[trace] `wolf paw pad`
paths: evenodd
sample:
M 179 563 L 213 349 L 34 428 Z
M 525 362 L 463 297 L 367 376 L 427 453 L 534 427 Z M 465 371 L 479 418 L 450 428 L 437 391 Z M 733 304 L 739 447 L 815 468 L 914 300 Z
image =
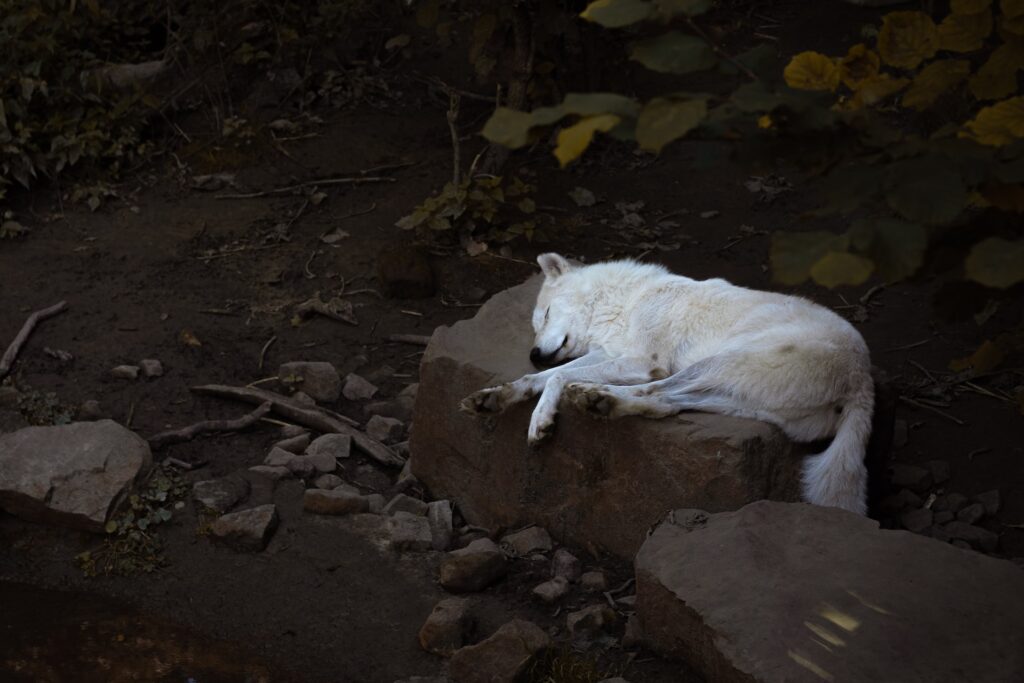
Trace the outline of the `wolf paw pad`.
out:
M 501 413 L 507 406 L 507 401 L 505 397 L 505 391 L 503 387 L 494 387 L 475 392 L 463 400 L 460 404 L 460 410 L 472 414 L 482 414 Z
M 567 392 L 572 402 L 578 409 L 598 418 L 609 418 L 618 405 L 618 399 L 609 393 L 597 387 L 580 384 L 574 384 L 567 388 Z

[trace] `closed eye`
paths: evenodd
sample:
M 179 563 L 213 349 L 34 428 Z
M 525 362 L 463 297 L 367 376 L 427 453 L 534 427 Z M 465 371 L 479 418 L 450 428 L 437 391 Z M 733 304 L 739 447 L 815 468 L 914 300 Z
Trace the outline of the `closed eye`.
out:
M 544 321 L 546 324 L 549 318 L 550 308 L 550 307 L 547 309 L 546 309 L 544 317 Z

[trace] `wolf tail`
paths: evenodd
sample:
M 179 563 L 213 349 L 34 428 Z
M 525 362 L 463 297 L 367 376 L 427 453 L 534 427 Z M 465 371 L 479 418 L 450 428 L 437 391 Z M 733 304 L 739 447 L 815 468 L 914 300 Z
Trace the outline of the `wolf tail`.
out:
M 874 404 L 874 386 L 870 375 L 865 372 L 858 379 L 854 389 L 848 396 L 839 419 L 836 436 L 824 452 L 807 458 L 803 464 L 802 479 L 804 500 L 814 504 L 841 508 L 863 515 L 867 514 L 867 469 L 864 462 L 867 444 L 871 433 Z

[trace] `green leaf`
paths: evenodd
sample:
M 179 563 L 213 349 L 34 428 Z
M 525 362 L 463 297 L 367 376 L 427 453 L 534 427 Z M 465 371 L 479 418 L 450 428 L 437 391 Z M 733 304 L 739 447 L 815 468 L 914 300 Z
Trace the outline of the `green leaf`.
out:
M 667 144 L 683 136 L 688 132 L 697 127 L 707 114 L 706 100 L 702 98 L 684 100 L 667 98 L 656 98 L 647 103 L 639 117 L 636 130 L 636 139 L 642 149 L 658 152 Z
M 659 73 L 685 74 L 710 68 L 716 64 L 718 60 L 710 46 L 703 39 L 676 31 L 671 31 L 660 36 L 639 42 L 634 45 L 630 58 Z
M 500 106 L 488 120 L 483 128 L 482 135 L 489 141 L 513 149 L 517 149 L 529 143 L 530 139 L 529 133 L 534 124 L 531 113 L 519 111 Z
M 880 190 L 879 168 L 870 165 L 861 163 L 853 163 L 838 168 L 831 172 L 824 180 L 821 187 L 821 191 L 825 201 L 824 212 L 829 213 L 850 213 L 874 197 Z
M 926 224 L 946 223 L 956 218 L 967 205 L 968 195 L 961 176 L 951 164 L 941 157 L 929 156 L 891 163 L 886 167 L 884 176 L 885 196 L 889 206 L 910 221 Z
M 1004 289 L 1024 281 L 1024 238 L 1012 241 L 996 237 L 992 237 L 981 241 L 973 246 L 965 262 L 965 273 L 967 278 L 989 287 Z
M 572 114 L 583 116 L 592 116 L 609 113 L 625 118 L 636 118 L 640 109 L 640 105 L 636 100 L 616 93 L 570 93 L 565 96 L 563 103 L 556 110 L 560 112 L 562 116 Z M 543 125 L 538 122 L 534 125 Z
M 650 16 L 654 8 L 650 3 L 643 0 L 597 0 L 590 3 L 580 15 L 584 19 L 601 25 L 607 28 L 618 28 L 631 25 L 642 21 Z
M 860 221 L 851 228 L 851 242 L 857 250 L 867 254 L 874 262 L 880 275 L 889 283 L 909 277 L 919 269 L 922 264 L 927 246 L 927 231 L 923 226 L 894 219 L 881 219 L 873 221 Z M 860 245 L 855 237 L 858 231 L 867 236 L 866 244 Z
M 856 285 L 865 282 L 873 271 L 874 265 L 871 260 L 858 255 L 845 252 L 829 251 L 810 268 L 810 276 L 818 283 L 830 288 L 842 285 Z
M 810 276 L 812 267 L 831 251 L 845 251 L 849 242 L 846 236 L 823 231 L 803 232 L 792 232 L 781 231 L 773 233 L 770 251 L 770 259 L 775 280 L 783 284 L 794 285 L 803 282 Z
M 756 81 L 739 86 L 731 95 L 732 101 L 741 112 L 770 112 L 784 102 L 780 95 L 770 90 L 766 84 L 760 81 Z
M 106 533 L 111 534 L 115 533 L 118 528 L 118 524 L 115 520 L 111 520 L 105 523 L 104 529 Z
M 658 12 L 663 18 L 670 19 L 678 15 L 684 15 L 690 17 L 697 16 L 706 12 L 712 7 L 712 0 L 653 0 Z

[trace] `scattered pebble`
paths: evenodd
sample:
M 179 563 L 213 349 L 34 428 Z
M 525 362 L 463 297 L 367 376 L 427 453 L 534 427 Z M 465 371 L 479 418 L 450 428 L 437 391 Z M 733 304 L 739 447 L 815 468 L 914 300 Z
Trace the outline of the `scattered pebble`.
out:
M 134 380 L 138 378 L 140 370 L 139 366 L 129 365 L 121 365 L 111 369 L 111 375 L 116 378 L 123 379 Z
M 423 516 L 427 515 L 428 509 L 428 504 L 418 499 L 412 497 L 405 494 L 399 493 L 390 501 L 384 506 L 383 513 L 387 515 L 392 515 L 401 512 L 405 512 L 419 516 Z
M 291 475 L 290 471 L 287 467 L 281 466 L 259 465 L 257 466 L 249 467 L 249 471 L 254 472 L 267 477 L 275 481 Z
M 501 540 L 502 545 L 508 547 L 517 556 L 526 556 L 535 551 L 548 552 L 552 547 L 552 541 L 547 531 L 541 527 L 533 526 L 526 529 L 504 536 Z
M 312 396 L 302 391 L 297 391 L 292 395 L 292 399 L 297 403 L 307 406 L 317 406 L 317 401 Z
M 401 551 L 425 552 L 432 549 L 433 541 L 429 520 L 424 516 L 402 511 L 397 511 L 388 520 L 392 548 Z
M 970 524 L 975 524 L 981 520 L 985 515 L 985 507 L 980 503 L 973 503 L 962 508 L 956 515 L 957 520 Z
M 369 505 L 367 498 L 340 487 L 332 490 L 308 489 L 304 492 L 303 505 L 305 511 L 318 514 L 337 515 L 344 515 L 368 511 Z
M 319 489 L 328 490 L 332 490 L 337 488 L 345 482 L 340 477 L 334 474 L 323 474 L 314 480 L 314 486 Z
M 615 622 L 617 618 L 617 613 L 605 604 L 597 604 L 569 613 L 566 618 L 566 626 L 570 634 L 575 635 L 598 633 Z
M 473 623 L 470 611 L 469 599 L 452 597 L 441 600 L 434 608 L 419 632 L 419 643 L 425 651 L 447 657 L 451 655 L 465 644 L 472 629 Z
M 403 438 L 405 431 L 405 426 L 402 421 L 394 418 L 386 417 L 379 415 L 374 415 L 367 423 L 365 427 L 366 434 L 375 439 L 386 444 L 396 442 Z
M 299 361 L 282 364 L 278 370 L 279 381 L 293 390 L 300 390 L 318 402 L 334 403 L 340 397 L 342 388 L 340 376 L 332 364 L 325 362 L 315 362 Z
M 347 400 L 355 401 L 370 400 L 378 391 L 378 387 L 359 375 L 350 372 L 345 378 L 342 390 L 342 394 Z
M 910 489 L 913 491 L 920 493 L 928 490 L 933 485 L 933 478 L 930 470 L 920 466 L 898 463 L 891 465 L 892 473 L 892 482 L 894 486 Z
M 250 509 L 229 513 L 218 518 L 210 527 L 210 534 L 213 539 L 236 550 L 245 551 L 260 551 L 264 549 L 278 523 L 276 508 L 272 503 Z
M 345 459 L 350 457 L 351 453 L 351 436 L 342 434 L 324 434 L 311 442 L 305 450 L 306 454 L 311 456 L 321 454 L 326 454 L 335 459 Z
M 991 516 L 997 514 L 1000 508 L 1001 504 L 1000 494 L 998 490 L 990 490 L 974 496 L 972 500 L 983 505 L 986 514 Z
M 299 454 L 303 453 L 310 443 L 310 437 L 308 432 L 296 436 L 281 440 L 273 444 L 273 448 L 278 448 L 293 454 Z
M 589 571 L 582 574 L 580 579 L 581 586 L 586 590 L 592 592 L 603 592 L 608 589 L 606 575 L 601 571 Z
M 491 539 L 483 538 L 472 542 L 464 548 L 447 553 L 440 565 L 440 584 L 444 589 L 455 592 L 473 592 L 481 590 L 506 574 L 507 570 L 507 561 L 505 555 Z
M 926 464 L 931 473 L 934 484 L 941 484 L 949 480 L 950 476 L 950 466 L 948 462 L 943 460 L 929 460 Z
M 287 467 L 289 462 L 295 459 L 297 456 L 293 453 L 276 446 L 274 446 L 264 460 L 263 464 L 269 466 L 278 466 Z
M 932 505 L 933 511 L 949 511 L 955 514 L 968 504 L 968 498 L 962 494 L 953 492 L 938 497 Z
M 385 502 L 385 499 L 383 495 L 378 493 L 375 493 L 365 496 L 368 504 L 368 512 L 374 514 L 382 514 Z
M 79 421 L 94 421 L 104 419 L 106 416 L 97 400 L 90 399 L 82 402 L 78 409 L 76 416 Z
M 566 549 L 560 547 L 554 554 L 552 558 L 551 565 L 552 576 L 559 577 L 563 577 L 569 581 L 574 582 L 580 577 L 581 571 L 581 567 L 579 559 Z
M 532 593 L 545 603 L 553 603 L 559 600 L 567 594 L 569 590 L 569 580 L 562 576 L 557 576 L 550 580 L 540 584 L 533 589 Z
M 245 498 L 249 492 L 249 483 L 243 478 L 236 475 L 230 475 L 222 478 L 195 482 L 192 488 L 192 495 L 196 502 L 205 508 L 220 514 L 224 513 Z
M 154 359 L 144 359 L 139 362 L 139 368 L 143 376 L 147 378 L 153 378 L 160 377 L 164 374 L 164 370 L 161 361 Z
M 539 626 L 527 621 L 517 619 L 503 625 L 492 636 L 477 644 L 464 647 L 456 651 L 450 660 L 449 675 L 457 683 L 484 681 L 491 683 L 509 683 L 524 679 L 536 657 L 549 648 L 551 644 L 550 637 Z

